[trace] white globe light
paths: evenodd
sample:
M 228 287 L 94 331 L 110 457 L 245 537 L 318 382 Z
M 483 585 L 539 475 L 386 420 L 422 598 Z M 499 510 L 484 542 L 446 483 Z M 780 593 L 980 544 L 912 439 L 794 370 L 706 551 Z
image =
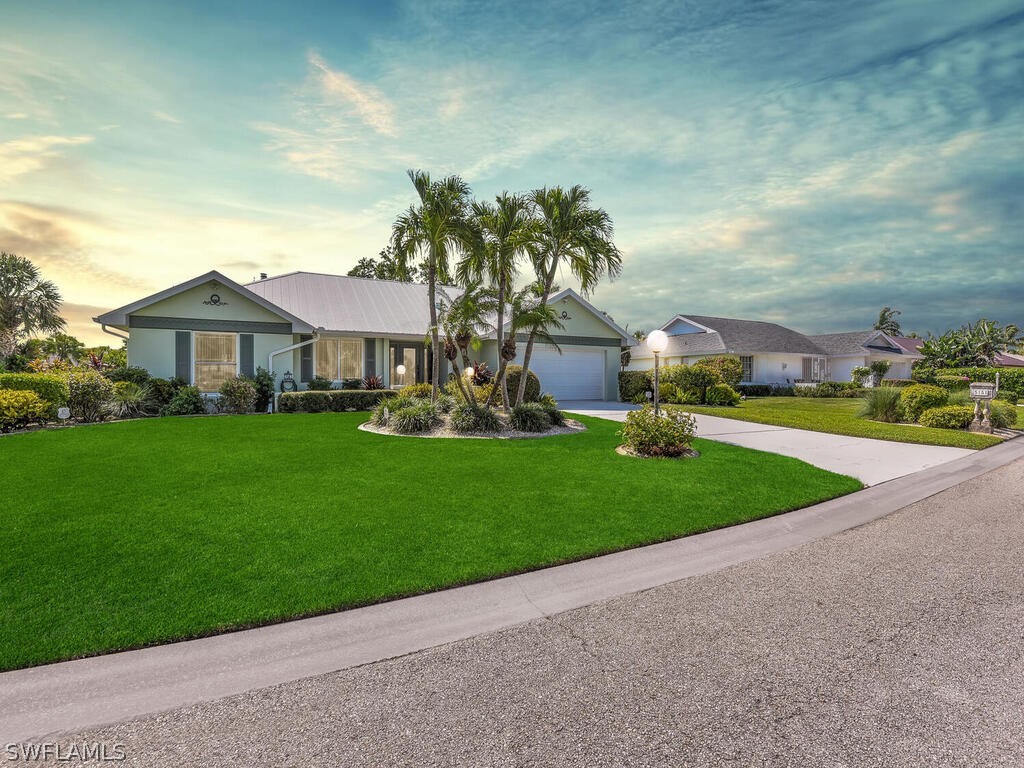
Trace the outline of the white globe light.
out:
M 667 334 L 661 330 L 654 330 L 647 335 L 646 342 L 648 347 L 653 353 L 660 354 L 667 348 L 668 338 Z
M 404 376 L 406 372 L 406 368 L 405 366 L 400 364 L 396 368 L 396 373 L 400 376 Z
M 473 367 L 471 366 L 470 366 L 465 369 L 465 374 L 466 376 L 472 378 L 475 372 Z

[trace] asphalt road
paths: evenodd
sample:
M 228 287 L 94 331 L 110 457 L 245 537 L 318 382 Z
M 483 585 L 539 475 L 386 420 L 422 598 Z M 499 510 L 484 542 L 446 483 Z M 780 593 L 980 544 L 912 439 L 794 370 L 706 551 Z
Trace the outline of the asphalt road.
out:
M 780 554 L 405 657 L 248 693 L 66 738 L 69 742 L 123 743 L 128 765 L 149 766 L 660 766 L 1024 766 L 1024 461 L 1019 461 L 860 528 Z

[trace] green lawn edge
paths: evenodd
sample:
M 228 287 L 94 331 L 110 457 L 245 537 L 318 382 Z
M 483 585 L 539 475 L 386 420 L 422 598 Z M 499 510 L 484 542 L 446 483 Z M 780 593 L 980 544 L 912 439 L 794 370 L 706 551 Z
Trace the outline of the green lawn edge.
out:
M 999 444 L 1004 441 L 996 436 L 957 430 L 936 429 L 910 425 L 880 423 L 856 416 L 861 406 L 859 400 L 851 398 L 814 398 L 766 397 L 748 399 L 733 407 L 722 407 L 689 405 L 671 406 L 691 413 L 722 417 L 742 421 L 795 428 L 833 434 L 915 444 L 965 448 L 979 450 Z
M 0 567 L 0 669 L 5 670 L 198 637 L 327 613 L 549 567 L 780 514 L 860 490 L 861 482 L 785 457 L 700 439 L 698 460 L 644 460 L 616 455 L 618 423 L 583 417 L 587 432 L 525 441 L 401 438 L 358 431 L 365 414 L 298 414 L 268 416 L 155 419 L 0 437 L 0 477 L 6 489 L 0 512 L 0 533 L 7 545 Z

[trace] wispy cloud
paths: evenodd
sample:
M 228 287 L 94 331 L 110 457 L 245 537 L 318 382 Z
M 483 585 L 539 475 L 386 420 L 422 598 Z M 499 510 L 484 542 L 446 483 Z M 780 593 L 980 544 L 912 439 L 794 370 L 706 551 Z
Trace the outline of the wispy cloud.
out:
M 175 124 L 179 124 L 183 121 L 181 119 L 167 112 L 159 110 L 152 111 L 152 116 L 156 119 L 160 121 Z
M 313 76 L 318 82 L 325 103 L 342 109 L 351 108 L 363 122 L 377 132 L 387 136 L 395 136 L 397 132 L 395 125 L 392 107 L 378 89 L 357 81 L 342 70 L 330 68 L 319 53 L 311 51 L 307 58 Z
M 63 156 L 63 149 L 89 143 L 94 139 L 90 136 L 31 136 L 0 143 L 0 184 L 10 182 L 18 177 L 44 168 L 53 161 Z

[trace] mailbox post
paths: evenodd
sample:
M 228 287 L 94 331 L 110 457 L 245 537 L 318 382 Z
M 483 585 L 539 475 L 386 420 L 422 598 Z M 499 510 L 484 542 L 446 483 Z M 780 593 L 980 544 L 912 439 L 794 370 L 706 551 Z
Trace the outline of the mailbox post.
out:
M 970 395 L 975 404 L 975 415 L 970 427 L 970 431 L 992 433 L 993 429 L 990 420 L 990 412 L 989 403 L 995 396 L 997 389 L 995 384 L 990 382 L 971 382 L 970 387 Z

